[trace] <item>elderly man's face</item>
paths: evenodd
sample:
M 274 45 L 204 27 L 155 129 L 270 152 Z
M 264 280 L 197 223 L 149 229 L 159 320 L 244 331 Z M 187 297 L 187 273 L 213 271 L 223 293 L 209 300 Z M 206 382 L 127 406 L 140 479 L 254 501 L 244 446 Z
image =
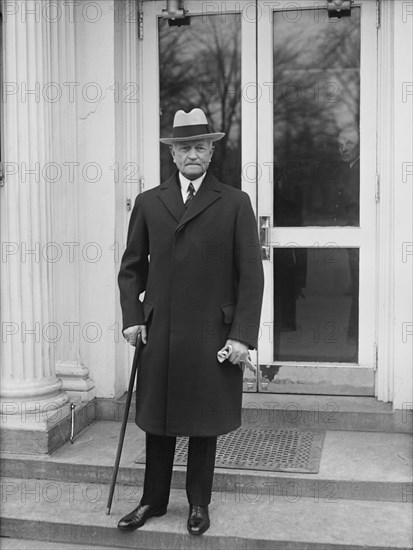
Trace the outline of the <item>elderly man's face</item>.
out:
M 174 162 L 181 173 L 187 178 L 191 180 L 194 180 L 204 174 L 208 168 L 214 151 L 214 147 L 210 139 L 204 139 L 206 140 L 192 141 L 188 141 L 172 145 L 170 149 Z
M 342 158 L 344 162 L 351 163 L 359 157 L 359 133 L 355 130 L 344 130 L 339 134 L 338 141 L 339 151 Z

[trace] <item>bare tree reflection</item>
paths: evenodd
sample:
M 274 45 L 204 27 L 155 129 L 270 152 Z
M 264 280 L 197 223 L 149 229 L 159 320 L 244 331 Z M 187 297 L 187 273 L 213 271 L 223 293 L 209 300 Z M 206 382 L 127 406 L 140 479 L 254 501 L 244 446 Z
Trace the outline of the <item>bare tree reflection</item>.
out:
M 206 112 L 212 131 L 223 131 L 227 135 L 217 146 L 213 161 L 212 168 L 219 179 L 225 183 L 236 186 L 240 186 L 241 164 L 241 97 L 240 20 L 238 14 L 224 16 L 191 17 L 191 26 L 169 27 L 167 23 L 161 20 L 159 24 L 160 96 L 160 129 L 162 137 L 169 135 L 172 126 L 174 113 L 179 109 L 189 110 L 195 107 L 200 107 Z M 166 178 L 173 170 L 173 165 L 165 148 L 161 148 L 161 161 L 162 179 Z
M 300 196 L 303 225 L 332 225 L 343 224 L 343 219 L 337 222 L 332 215 L 334 205 L 330 203 L 330 188 L 339 185 L 339 158 L 336 145 L 337 136 L 341 129 L 350 124 L 359 125 L 360 67 L 360 9 L 354 9 L 351 17 L 322 24 L 321 15 L 318 19 L 312 11 L 302 12 L 300 21 L 288 26 L 279 14 L 274 15 L 274 145 L 274 162 L 275 201 L 289 199 L 292 192 Z M 275 221 L 277 225 L 291 226 L 293 221 L 284 218 Z
M 354 164 L 351 180 L 348 166 L 344 172 L 337 144 L 338 135 L 346 126 L 359 126 L 360 75 L 360 9 L 354 9 L 351 18 L 323 23 L 316 11 L 301 12 L 301 20 L 289 25 L 280 14 L 274 14 L 273 80 L 274 116 L 274 225 L 286 227 L 316 225 L 324 226 L 345 225 L 358 225 L 359 187 L 356 183 L 359 167 Z M 357 362 L 358 328 L 358 249 L 337 250 L 335 261 L 321 261 L 324 251 L 315 252 L 305 248 L 287 248 L 274 251 L 274 360 L 325 360 Z M 262 372 L 270 382 L 274 373 Z

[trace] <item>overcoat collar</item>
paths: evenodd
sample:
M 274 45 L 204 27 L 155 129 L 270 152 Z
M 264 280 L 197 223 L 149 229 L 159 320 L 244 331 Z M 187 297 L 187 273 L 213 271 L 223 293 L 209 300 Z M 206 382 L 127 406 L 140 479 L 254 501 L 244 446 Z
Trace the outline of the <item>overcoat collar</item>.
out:
M 177 179 L 177 170 L 175 173 L 159 187 L 158 195 L 166 207 L 178 223 L 177 230 L 189 221 L 198 215 L 212 204 L 212 203 L 221 198 L 221 190 L 219 181 L 215 177 L 212 172 L 208 171 L 203 181 L 199 190 L 187 208 L 183 205 L 182 196 Z

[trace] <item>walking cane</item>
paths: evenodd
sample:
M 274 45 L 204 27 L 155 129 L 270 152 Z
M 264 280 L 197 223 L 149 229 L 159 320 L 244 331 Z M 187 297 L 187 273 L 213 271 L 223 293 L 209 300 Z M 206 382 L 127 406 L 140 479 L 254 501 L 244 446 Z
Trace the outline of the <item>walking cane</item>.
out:
M 111 486 L 107 503 L 106 515 L 110 514 L 114 491 L 116 483 L 125 434 L 129 413 L 134 384 L 136 376 L 139 356 L 141 347 L 141 337 L 139 333 L 134 355 L 131 372 L 124 413 L 118 444 L 116 459 L 112 474 Z

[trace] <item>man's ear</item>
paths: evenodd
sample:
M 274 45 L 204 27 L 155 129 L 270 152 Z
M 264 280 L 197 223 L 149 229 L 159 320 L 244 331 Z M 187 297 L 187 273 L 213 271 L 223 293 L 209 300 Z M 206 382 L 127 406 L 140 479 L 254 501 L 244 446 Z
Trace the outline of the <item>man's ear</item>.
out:
M 175 153 L 174 149 L 172 145 L 170 145 L 169 148 L 171 154 L 174 161 L 175 161 Z

